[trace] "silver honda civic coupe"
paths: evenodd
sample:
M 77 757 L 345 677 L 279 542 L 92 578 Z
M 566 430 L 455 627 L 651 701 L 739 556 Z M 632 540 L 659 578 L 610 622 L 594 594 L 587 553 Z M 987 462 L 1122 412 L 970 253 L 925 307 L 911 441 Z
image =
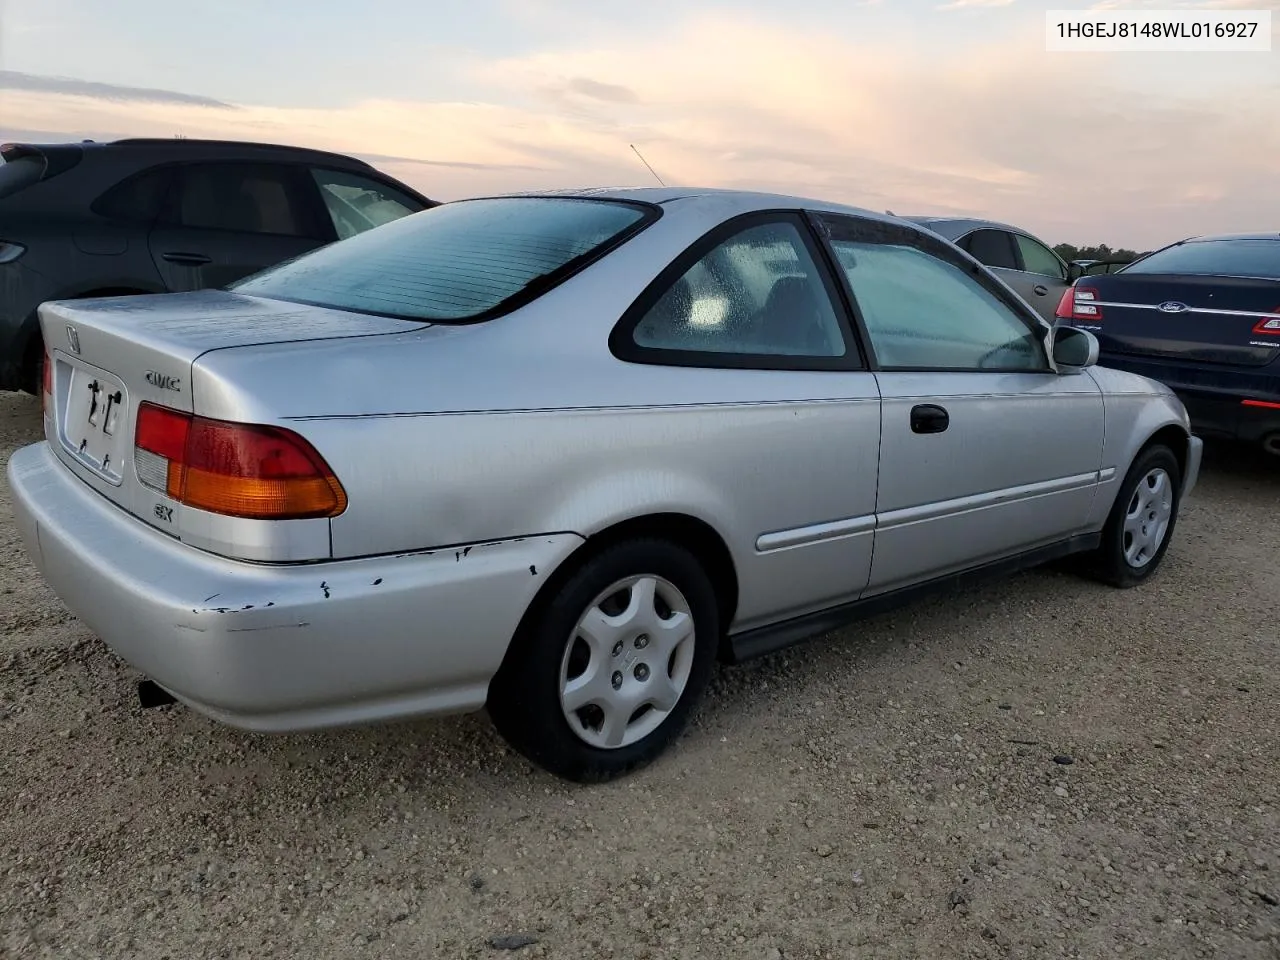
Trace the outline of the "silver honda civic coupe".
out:
M 970 255 L 914 224 L 854 208 L 782 196 L 711 190 L 639 189 L 509 196 L 451 202 L 281 264 L 225 290 L 44 304 L 45 440 L 16 452 L 7 466 L 18 523 L 30 555 L 67 606 L 124 658 L 181 702 L 247 730 L 289 731 L 483 709 L 520 752 L 562 778 L 599 781 L 643 766 L 679 736 L 716 663 L 762 655 L 965 576 L 1006 572 L 1073 554 L 1104 583 L 1135 587 L 1157 571 L 1199 470 L 1201 446 L 1178 399 L 1158 382 L 1096 366 L 1097 343 L 1087 331 L 1052 327 Z

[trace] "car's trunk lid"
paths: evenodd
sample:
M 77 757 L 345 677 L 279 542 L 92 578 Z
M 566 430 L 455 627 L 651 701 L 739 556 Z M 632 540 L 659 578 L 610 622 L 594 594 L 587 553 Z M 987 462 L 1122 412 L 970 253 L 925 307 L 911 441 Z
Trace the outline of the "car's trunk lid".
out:
M 140 483 L 134 463 L 134 433 L 139 405 L 147 401 L 179 411 L 199 413 L 191 386 L 193 362 L 211 351 L 235 347 L 391 334 L 423 328 L 422 323 L 325 309 L 216 291 L 181 294 L 52 302 L 39 308 L 43 336 L 52 362 L 52 402 L 46 412 L 45 435 L 61 461 L 101 494 L 152 525 L 181 538 L 182 528 L 156 508 L 156 492 Z
M 1123 273 L 1083 278 L 1076 283 L 1077 290 L 1093 290 L 1102 315 L 1100 322 L 1077 318 L 1075 323 L 1096 333 L 1103 353 L 1156 357 L 1207 363 L 1262 366 L 1280 354 L 1280 330 L 1257 332 L 1258 324 L 1280 319 L 1280 281 L 1248 278 Z

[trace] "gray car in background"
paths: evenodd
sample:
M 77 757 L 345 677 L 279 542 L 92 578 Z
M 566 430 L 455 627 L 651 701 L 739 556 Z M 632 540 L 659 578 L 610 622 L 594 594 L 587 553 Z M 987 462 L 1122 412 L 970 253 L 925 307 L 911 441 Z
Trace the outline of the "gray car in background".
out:
M 1022 297 L 1043 317 L 1051 323 L 1062 295 L 1075 279 L 1071 267 L 1046 244 L 1020 228 L 993 221 L 967 218 L 928 217 L 914 216 L 905 218 L 919 224 L 951 241 L 990 269 Z
M 432 201 L 357 158 L 282 145 L 179 139 L 133 139 L 106 143 L 6 144 L 0 146 L 0 381 L 0 389 L 38 391 L 42 352 L 36 306 L 49 300 L 173 292 L 220 287 L 279 262 L 434 205 Z
M 446 204 L 331 245 L 221 291 L 47 304 L 40 310 L 46 345 L 45 440 L 15 452 L 7 465 L 14 510 L 26 548 L 57 594 L 113 649 L 187 704 L 238 727 L 293 730 L 486 708 L 508 741 L 545 768 L 578 781 L 615 777 L 652 759 L 681 732 L 717 661 L 757 657 L 970 575 L 1008 572 L 1074 553 L 1105 583 L 1131 588 L 1153 575 L 1171 542 L 1181 500 L 1195 484 L 1202 447 L 1171 390 L 1140 376 L 1094 366 L 1098 342 L 1085 330 L 1051 327 L 961 249 L 914 225 L 849 207 L 791 197 L 690 189 L 643 189 L 475 199 Z

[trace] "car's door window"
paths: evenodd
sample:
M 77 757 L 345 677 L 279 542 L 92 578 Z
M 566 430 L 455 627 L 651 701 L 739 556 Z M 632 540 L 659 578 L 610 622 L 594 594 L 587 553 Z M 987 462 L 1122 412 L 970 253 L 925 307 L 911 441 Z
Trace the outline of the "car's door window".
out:
M 944 246 L 900 229 L 869 223 L 866 229 L 850 228 L 838 221 L 829 237 L 837 260 L 845 275 L 878 363 L 885 369 L 1048 371 L 1042 333 L 982 279 L 952 260 Z
M 1009 269 L 1017 269 L 1018 264 L 1012 237 L 1008 232 L 994 229 L 982 229 L 973 232 L 963 239 L 959 245 L 980 262 L 989 267 Z
M 848 348 L 827 276 L 818 267 L 816 253 L 798 220 L 780 219 L 744 227 L 713 245 L 665 285 L 655 299 L 641 298 L 648 303 L 630 331 L 631 350 L 669 354 L 826 359 L 845 357 Z M 705 358 L 706 365 L 717 365 L 713 359 Z
M 171 181 L 173 170 L 169 167 L 159 167 L 131 176 L 103 193 L 90 207 L 94 213 L 115 220 L 137 223 L 150 223 L 156 218 Z
M 314 168 L 311 172 L 339 239 L 345 239 L 423 209 L 423 205 L 411 196 L 372 179 L 348 172 Z
M 1023 269 L 1028 272 L 1060 280 L 1066 280 L 1066 271 L 1064 265 L 1055 254 L 1041 243 L 1029 237 L 1019 234 L 1015 238 L 1023 263 Z
M 291 167 L 281 165 L 246 163 L 212 163 L 184 166 L 179 169 L 165 202 L 161 217 L 165 222 L 189 228 L 218 230 L 242 233 L 305 237 L 315 236 L 305 196 Z

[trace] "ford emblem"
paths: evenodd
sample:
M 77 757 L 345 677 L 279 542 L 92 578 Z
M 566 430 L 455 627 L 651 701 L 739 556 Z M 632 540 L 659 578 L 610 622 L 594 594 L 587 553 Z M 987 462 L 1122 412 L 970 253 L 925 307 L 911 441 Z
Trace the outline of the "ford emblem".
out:
M 1190 308 L 1184 303 L 1173 301 L 1167 301 L 1160 304 L 1157 309 L 1161 312 L 1172 314 L 1181 313 L 1186 311 Z

